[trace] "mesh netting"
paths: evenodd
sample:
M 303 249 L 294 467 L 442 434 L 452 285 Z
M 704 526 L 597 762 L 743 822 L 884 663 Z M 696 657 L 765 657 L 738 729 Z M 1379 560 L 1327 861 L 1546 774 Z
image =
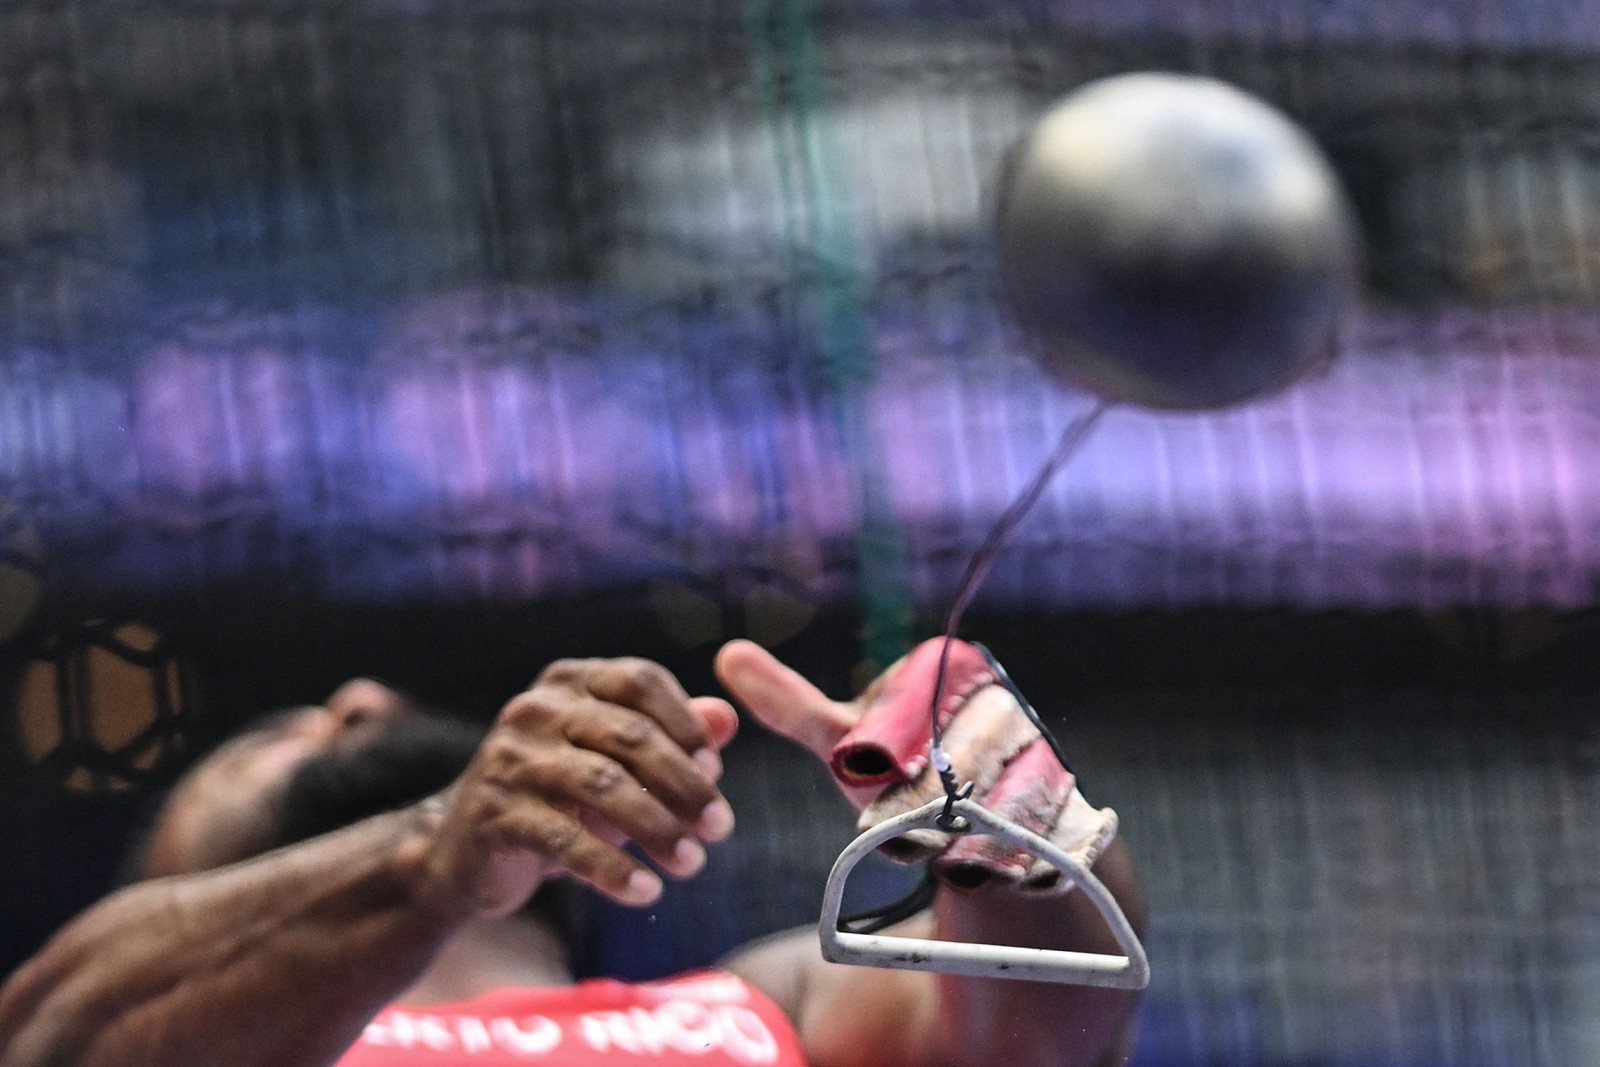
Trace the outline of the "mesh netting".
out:
M 866 600 L 882 620 L 947 602 L 960 563 L 1084 399 L 1042 377 L 997 306 L 989 221 L 1000 158 L 1046 103 L 1093 76 L 1152 66 L 1217 74 L 1283 107 L 1325 146 L 1358 208 L 1368 245 L 1367 299 L 1347 325 L 1342 362 L 1325 379 L 1246 411 L 1174 420 L 1121 411 L 1056 483 L 995 574 L 997 602 L 1054 607 L 1588 605 L 1599 573 L 1594 359 L 1599 238 L 1594 48 L 1569 7 L 1318 4 L 812 8 L 756 1 L 734 5 L 501 5 L 473 14 L 359 4 L 333 13 L 267 4 L 7 9 L 0 105 L 4 359 L 0 488 L 39 523 L 52 589 L 92 598 L 238 587 L 338 601 L 521 602 L 656 579 L 738 585 L 775 570 L 811 605 Z
M 1091 77 L 1148 67 L 1208 73 L 1262 95 L 1302 123 L 1328 152 L 1358 210 L 1368 250 L 1363 293 L 1330 373 L 1251 409 L 1182 419 L 1115 411 L 1019 530 L 979 600 L 989 623 L 1014 616 L 1036 641 L 1010 664 L 1040 705 L 1072 708 L 1062 730 L 1098 801 L 1117 805 L 1151 884 L 1155 980 L 1141 1022 L 1140 1064 L 1563 1066 L 1599 1059 L 1594 804 L 1592 633 L 1566 624 L 1593 607 L 1600 576 L 1600 22 L 1584 3 L 1401 0 L 749 3 L 172 3 L 7 5 L 0 15 L 0 597 L 19 728 L 3 736 L 7 884 L 21 887 L 6 966 L 101 888 L 132 808 L 208 742 L 265 705 L 318 698 L 339 678 L 366 670 L 485 713 L 551 654 L 658 651 L 697 672 L 722 637 L 824 641 L 808 662 L 844 689 L 936 625 L 969 554 L 1086 400 L 1044 379 L 998 306 L 990 226 L 994 178 L 1007 147 L 1048 102 Z M 847 819 L 819 771 L 763 738 L 745 739 L 728 764 L 742 835 L 654 914 L 612 916 L 599 964 L 653 974 L 811 916 Z M 1186 647 L 1178 636 L 1205 610 L 1259 622 Z M 1093 652 L 1062 660 L 1051 643 L 1088 636 Z M 1392 646 L 1397 614 L 1431 635 Z

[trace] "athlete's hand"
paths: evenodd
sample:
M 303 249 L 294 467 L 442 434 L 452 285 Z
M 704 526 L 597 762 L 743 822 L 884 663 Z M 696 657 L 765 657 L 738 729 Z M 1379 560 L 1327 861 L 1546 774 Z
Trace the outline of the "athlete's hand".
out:
M 698 873 L 707 859 L 703 843 L 723 841 L 732 830 L 734 816 L 715 784 L 722 770 L 718 753 L 736 731 L 736 713 L 720 698 L 688 696 L 674 676 L 657 664 L 639 658 L 558 661 L 504 707 L 466 772 L 449 790 L 427 802 L 428 885 L 447 905 L 481 917 L 505 914 L 520 907 L 546 877 L 569 873 L 623 904 L 646 905 L 662 892 L 661 878 L 622 848 L 633 841 L 667 874 L 684 879 Z
M 869 806 L 897 786 L 915 781 L 938 792 L 938 775 L 929 773 L 929 710 L 942 653 L 942 640 L 927 641 L 879 675 L 854 700 L 835 701 L 760 646 L 744 639 L 724 645 L 715 662 L 718 678 L 748 712 L 769 729 L 802 745 L 831 767 L 843 793 L 859 808 Z M 991 780 L 1002 765 L 1040 733 L 1020 711 L 974 647 L 958 641 L 952 647 L 942 694 L 944 746 L 961 772 L 986 767 Z
M 1117 823 L 1113 810 L 1092 808 L 1077 791 L 1075 778 L 987 660 L 973 645 L 936 639 L 922 644 L 886 671 L 853 701 L 835 701 L 760 647 L 748 641 L 735 641 L 721 649 L 716 662 L 718 677 L 739 702 L 766 727 L 797 742 L 828 763 L 845 795 L 862 811 L 857 827 L 863 830 L 944 796 L 944 785 L 929 760 L 930 711 L 942 659 L 947 669 L 940 693 L 941 740 L 958 784 L 972 783 L 974 800 L 1006 820 L 1047 838 L 1090 865 L 1114 836 Z M 1052 866 L 993 837 L 975 834 L 957 838 L 932 829 L 917 829 L 883 845 L 886 854 L 905 861 L 935 856 L 934 871 L 951 884 L 968 889 L 998 881 L 1034 892 L 1064 892 L 1072 887 Z

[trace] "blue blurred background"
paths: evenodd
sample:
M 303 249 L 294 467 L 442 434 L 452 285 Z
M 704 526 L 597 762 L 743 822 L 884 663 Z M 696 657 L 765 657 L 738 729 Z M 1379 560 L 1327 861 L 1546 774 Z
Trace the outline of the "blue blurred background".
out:
M 654 2 L 81 0 L 0 9 L 0 659 L 9 709 L 0 725 L 0 974 L 107 887 L 124 840 L 155 796 L 205 747 L 260 709 L 318 699 L 348 675 L 370 673 L 480 718 L 558 655 L 651 654 L 709 692 L 711 651 L 734 635 L 761 640 L 841 696 L 941 624 L 968 556 L 1089 400 L 1043 377 L 997 303 L 989 218 L 1003 153 L 1052 99 L 1095 76 L 1135 69 L 1194 70 L 1234 82 L 1286 110 L 1323 145 L 1357 207 L 1367 248 L 1361 294 L 1327 373 L 1250 407 L 1199 416 L 1113 411 L 1011 539 L 962 631 L 989 644 L 1062 733 L 1095 802 L 1116 806 L 1151 887 L 1153 984 L 1141 1014 L 1137 1065 L 1493 1067 L 1600 1063 L 1600 744 L 1600 618 L 1600 14 L 1557 0 L 1007 0 Z M 590 949 L 594 968 L 641 977 L 706 962 L 744 938 L 811 919 L 849 820 L 824 773 L 752 727 L 728 760 L 743 832 L 651 913 L 607 914 Z M 901 876 L 882 870 L 863 891 L 891 892 Z

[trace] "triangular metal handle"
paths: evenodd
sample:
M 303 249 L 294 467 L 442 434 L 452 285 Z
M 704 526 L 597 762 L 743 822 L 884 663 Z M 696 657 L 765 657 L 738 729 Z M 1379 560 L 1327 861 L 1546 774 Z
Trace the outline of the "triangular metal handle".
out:
M 1149 967 L 1143 947 L 1114 897 L 1085 864 L 1047 840 L 964 798 L 953 801 L 953 812 L 967 819 L 971 832 L 999 837 L 1051 863 L 1070 879 L 1096 906 L 1125 955 L 1115 955 L 854 933 L 838 929 L 843 893 L 851 869 L 882 843 L 917 828 L 937 829 L 948 802 L 942 797 L 918 809 L 887 820 L 865 831 L 844 849 L 832 869 L 825 887 L 819 933 L 823 958 L 838 963 L 926 971 L 969 976 L 1010 978 L 1114 988 L 1143 989 L 1149 982 Z

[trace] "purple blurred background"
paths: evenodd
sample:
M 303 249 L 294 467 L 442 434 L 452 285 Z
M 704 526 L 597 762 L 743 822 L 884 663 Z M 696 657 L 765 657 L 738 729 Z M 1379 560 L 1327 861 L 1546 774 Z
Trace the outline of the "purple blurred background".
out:
M 22 350 L 0 369 L 0 490 L 34 521 L 52 587 L 76 597 L 170 595 L 236 582 L 271 584 L 296 575 L 301 595 L 341 602 L 524 602 L 693 573 L 737 584 L 761 561 L 782 555 L 795 593 L 822 605 L 848 599 L 859 510 L 837 391 L 817 383 L 779 339 L 701 315 L 642 337 L 607 305 L 529 289 L 496 289 L 429 298 L 350 326 L 328 314 L 192 309 L 116 368 L 96 369 Z M 1228 413 L 1177 416 L 1113 410 L 1017 532 L 983 593 L 988 603 L 1030 608 L 1441 608 L 1477 604 L 1574 609 L 1593 603 L 1600 575 L 1600 318 L 1568 311 L 1367 310 L 1349 321 L 1332 370 L 1281 395 Z M 1039 466 L 1086 398 L 1040 374 L 993 310 L 978 306 L 875 319 L 870 337 L 877 375 L 860 400 L 889 515 L 903 537 L 915 603 L 931 611 L 948 602 L 967 555 Z

